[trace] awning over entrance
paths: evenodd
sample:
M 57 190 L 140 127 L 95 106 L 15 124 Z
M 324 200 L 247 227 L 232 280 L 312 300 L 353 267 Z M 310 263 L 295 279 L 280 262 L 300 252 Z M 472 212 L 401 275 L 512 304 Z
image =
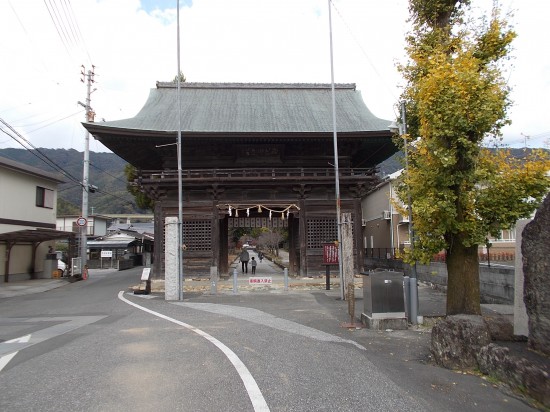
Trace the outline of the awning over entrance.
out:
M 4 233 L 0 234 L 0 242 L 13 243 L 39 243 L 50 240 L 63 239 L 76 236 L 75 232 L 70 232 L 45 229 L 29 229 Z
M 36 229 L 29 229 L 11 232 L 1 233 L 0 236 L 0 243 L 6 243 L 6 253 L 5 272 L 4 281 L 9 282 L 9 274 L 10 254 L 12 247 L 18 244 L 29 244 L 33 245 L 33 264 L 34 266 L 35 252 L 38 245 L 42 242 L 59 239 L 75 239 L 76 233 L 72 232 L 60 231 L 49 229 L 38 228 Z

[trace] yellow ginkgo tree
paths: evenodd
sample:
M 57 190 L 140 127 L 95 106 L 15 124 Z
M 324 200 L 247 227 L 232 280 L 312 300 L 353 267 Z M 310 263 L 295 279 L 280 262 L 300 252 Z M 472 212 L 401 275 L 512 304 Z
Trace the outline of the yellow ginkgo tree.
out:
M 510 105 L 509 88 L 501 74 L 515 34 L 499 14 L 497 6 L 489 18 L 476 22 L 471 17 L 470 0 L 409 0 L 409 6 L 413 27 L 407 39 L 408 61 L 399 67 L 406 82 L 402 97 L 406 101 L 408 133 L 395 138 L 402 148 L 406 140 L 408 144 L 408 165 L 397 194 L 407 203 L 410 195 L 414 225 L 414 247 L 406 259 L 427 262 L 434 254 L 444 250 L 448 269 L 447 314 L 480 314 L 479 265 L 478 250 L 489 234 L 498 235 L 501 230 L 512 227 L 519 218 L 529 217 L 549 190 L 550 184 L 548 174 L 550 164 L 546 151 L 529 151 L 523 159 L 515 159 L 506 149 L 488 150 L 483 148 L 483 141 L 489 135 L 499 137 L 501 128 L 508 123 L 507 110 Z

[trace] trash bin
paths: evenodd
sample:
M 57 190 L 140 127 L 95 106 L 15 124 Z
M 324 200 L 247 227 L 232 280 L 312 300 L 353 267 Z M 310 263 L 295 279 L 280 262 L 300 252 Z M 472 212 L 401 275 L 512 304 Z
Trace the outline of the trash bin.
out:
M 378 330 L 387 329 L 407 329 L 407 322 L 405 312 L 405 306 L 403 288 L 403 279 L 404 273 L 400 272 L 386 271 L 370 271 L 361 273 L 365 277 L 363 281 L 363 296 L 364 308 L 361 317 L 362 322 L 369 328 Z

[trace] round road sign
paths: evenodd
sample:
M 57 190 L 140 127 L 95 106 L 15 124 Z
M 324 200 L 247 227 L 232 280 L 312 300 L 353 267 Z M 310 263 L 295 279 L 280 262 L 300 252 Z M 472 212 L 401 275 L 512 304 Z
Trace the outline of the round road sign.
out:
M 79 217 L 76 221 L 76 224 L 79 226 L 85 226 L 87 223 L 87 219 L 83 217 Z

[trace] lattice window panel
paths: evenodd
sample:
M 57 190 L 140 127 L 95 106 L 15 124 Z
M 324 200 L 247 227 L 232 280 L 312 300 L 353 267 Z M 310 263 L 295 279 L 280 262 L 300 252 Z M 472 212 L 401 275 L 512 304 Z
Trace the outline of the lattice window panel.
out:
M 183 226 L 183 243 L 186 247 L 186 251 L 208 251 L 212 250 L 212 226 L 210 220 L 201 220 L 185 221 L 184 219 Z
M 323 244 L 332 242 L 337 239 L 338 235 L 337 230 L 337 223 L 335 219 L 308 219 L 307 224 L 307 248 L 310 249 L 322 248 Z

